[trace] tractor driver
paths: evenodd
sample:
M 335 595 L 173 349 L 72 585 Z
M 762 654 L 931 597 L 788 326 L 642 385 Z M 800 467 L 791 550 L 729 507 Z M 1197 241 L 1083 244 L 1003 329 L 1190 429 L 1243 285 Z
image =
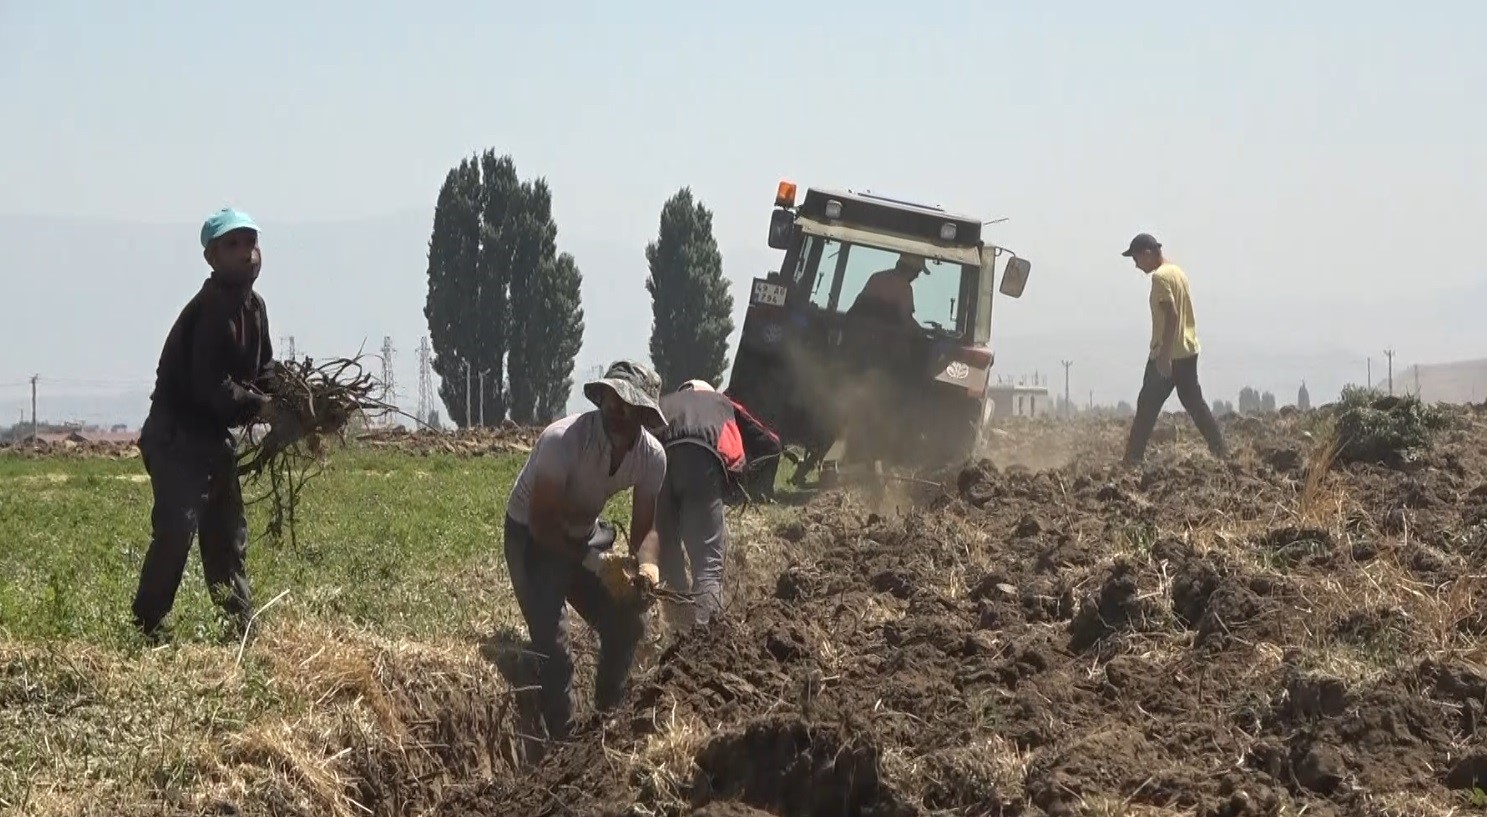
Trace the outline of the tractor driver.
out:
M 874 273 L 868 280 L 847 314 L 859 315 L 870 314 L 918 328 L 918 324 L 914 317 L 915 308 L 912 284 L 918 276 L 929 272 L 924 257 L 913 253 L 901 253 L 895 267 Z
M 916 343 L 884 343 L 880 333 L 868 332 L 858 336 L 847 354 L 858 369 L 859 387 L 868 398 L 855 407 L 842 435 L 846 443 L 845 461 L 861 463 L 892 459 L 888 452 L 896 446 L 897 430 L 912 426 L 907 419 L 913 415 L 912 401 L 897 397 L 889 400 L 887 394 L 901 395 L 899 387 L 916 370 L 923 351 Z M 868 280 L 848 311 L 849 315 L 871 316 L 893 327 L 917 332 L 921 328 L 914 316 L 915 308 L 912 284 L 920 275 L 929 273 L 924 256 L 908 252 L 900 254 L 894 267 L 874 273 Z

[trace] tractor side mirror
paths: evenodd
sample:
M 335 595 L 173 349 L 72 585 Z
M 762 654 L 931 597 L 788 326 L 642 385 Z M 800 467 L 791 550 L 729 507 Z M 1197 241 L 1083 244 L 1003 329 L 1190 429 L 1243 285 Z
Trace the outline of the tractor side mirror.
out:
M 792 211 L 777 208 L 772 211 L 769 229 L 768 245 L 771 249 L 782 250 L 788 248 L 794 224 L 794 215 Z
M 1030 271 L 1030 262 L 1023 258 L 1013 257 L 1006 264 L 999 290 L 1003 294 L 1013 298 L 1019 298 L 1024 290 Z

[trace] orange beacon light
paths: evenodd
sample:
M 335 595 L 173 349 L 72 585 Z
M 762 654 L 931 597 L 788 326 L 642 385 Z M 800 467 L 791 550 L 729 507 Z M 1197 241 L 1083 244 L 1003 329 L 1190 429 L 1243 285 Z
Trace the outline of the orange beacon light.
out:
M 779 207 L 793 207 L 796 199 L 797 187 L 795 183 L 785 180 L 779 182 L 775 201 L 775 205 Z

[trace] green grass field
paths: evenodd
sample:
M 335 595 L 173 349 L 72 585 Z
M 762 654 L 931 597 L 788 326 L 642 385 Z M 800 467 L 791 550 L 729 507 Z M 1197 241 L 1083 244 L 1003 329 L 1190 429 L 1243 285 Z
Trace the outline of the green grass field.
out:
M 227 634 L 202 580 L 198 553 L 193 550 L 170 618 L 171 640 L 151 647 L 130 626 L 130 604 L 149 537 L 150 486 L 138 459 L 0 459 L 0 726 L 0 815 L 159 814 L 143 804 L 171 803 L 166 813 L 205 813 L 223 799 L 251 812 L 288 801 L 305 814 L 362 815 L 348 774 L 368 759 L 410 758 L 404 743 L 455 711 L 465 711 L 473 745 L 499 745 L 515 732 L 490 703 L 511 694 L 498 666 L 499 633 L 523 630 L 505 571 L 501 534 L 506 498 L 524 457 L 432 455 L 353 447 L 333 452 L 326 469 L 307 485 L 298 508 L 298 545 L 265 539 L 266 505 L 250 506 L 249 576 L 261 616 L 247 645 Z M 755 533 L 788 512 L 783 507 L 734 519 L 733 581 L 755 569 L 769 571 L 777 554 L 753 548 Z M 454 781 L 489 772 L 442 762 L 396 774 Z M 591 639 L 575 621 L 580 690 L 590 683 L 584 668 Z M 624 527 L 629 517 L 629 492 L 616 496 L 605 514 Z
M 349 450 L 335 455 L 328 468 L 307 486 L 300 508 L 297 547 L 264 538 L 265 505 L 250 507 L 249 573 L 258 607 L 286 590 L 290 593 L 274 607 L 329 622 L 368 627 L 390 637 L 431 637 L 466 628 L 506 592 L 503 586 L 451 588 L 461 575 L 482 576 L 501 561 L 502 522 L 507 493 L 523 459 L 515 455 L 461 459 L 449 456 L 416 457 L 385 451 Z M 78 641 L 121 648 L 137 641 L 128 623 L 130 603 L 149 538 L 150 489 L 139 460 L 8 460 L 0 460 L 0 572 L 8 579 L 0 588 L 0 636 L 13 641 Z M 208 599 L 197 553 L 193 552 L 171 619 L 177 640 L 213 640 L 221 635 L 221 623 Z
M 326 470 L 307 486 L 299 506 L 298 547 L 264 539 L 265 506 L 250 507 L 249 571 L 258 608 L 285 593 L 262 617 L 254 642 L 240 656 L 208 598 L 194 549 L 170 619 L 174 636 L 165 646 L 148 647 L 129 625 L 129 608 L 149 534 L 150 489 L 139 460 L 0 458 L 0 662 L 0 814 L 115 814 L 144 802 L 176 801 L 189 811 L 216 796 L 250 802 L 275 785 L 314 813 L 352 813 L 329 758 L 345 748 L 341 732 L 351 723 L 368 735 L 390 730 L 385 709 L 367 710 L 408 672 L 433 684 L 440 677 L 500 682 L 478 646 L 500 626 L 520 626 L 505 574 L 501 523 L 507 494 L 523 456 L 427 456 L 352 448 L 334 453 Z M 628 519 L 628 495 L 617 496 L 609 513 Z

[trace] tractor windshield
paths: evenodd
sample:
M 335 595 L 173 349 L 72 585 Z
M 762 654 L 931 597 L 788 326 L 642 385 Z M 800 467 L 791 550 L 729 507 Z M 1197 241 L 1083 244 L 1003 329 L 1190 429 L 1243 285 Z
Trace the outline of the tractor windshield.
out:
M 825 310 L 844 313 L 852 308 L 875 273 L 894 269 L 900 256 L 898 251 L 806 235 L 805 244 L 801 249 L 795 277 L 796 285 L 806 289 L 810 302 Z M 914 321 L 922 328 L 959 336 L 966 334 L 970 310 L 964 302 L 968 282 L 971 294 L 975 292 L 974 279 L 978 269 L 951 262 L 928 260 L 925 265 L 927 272 L 914 279 L 911 286 Z

